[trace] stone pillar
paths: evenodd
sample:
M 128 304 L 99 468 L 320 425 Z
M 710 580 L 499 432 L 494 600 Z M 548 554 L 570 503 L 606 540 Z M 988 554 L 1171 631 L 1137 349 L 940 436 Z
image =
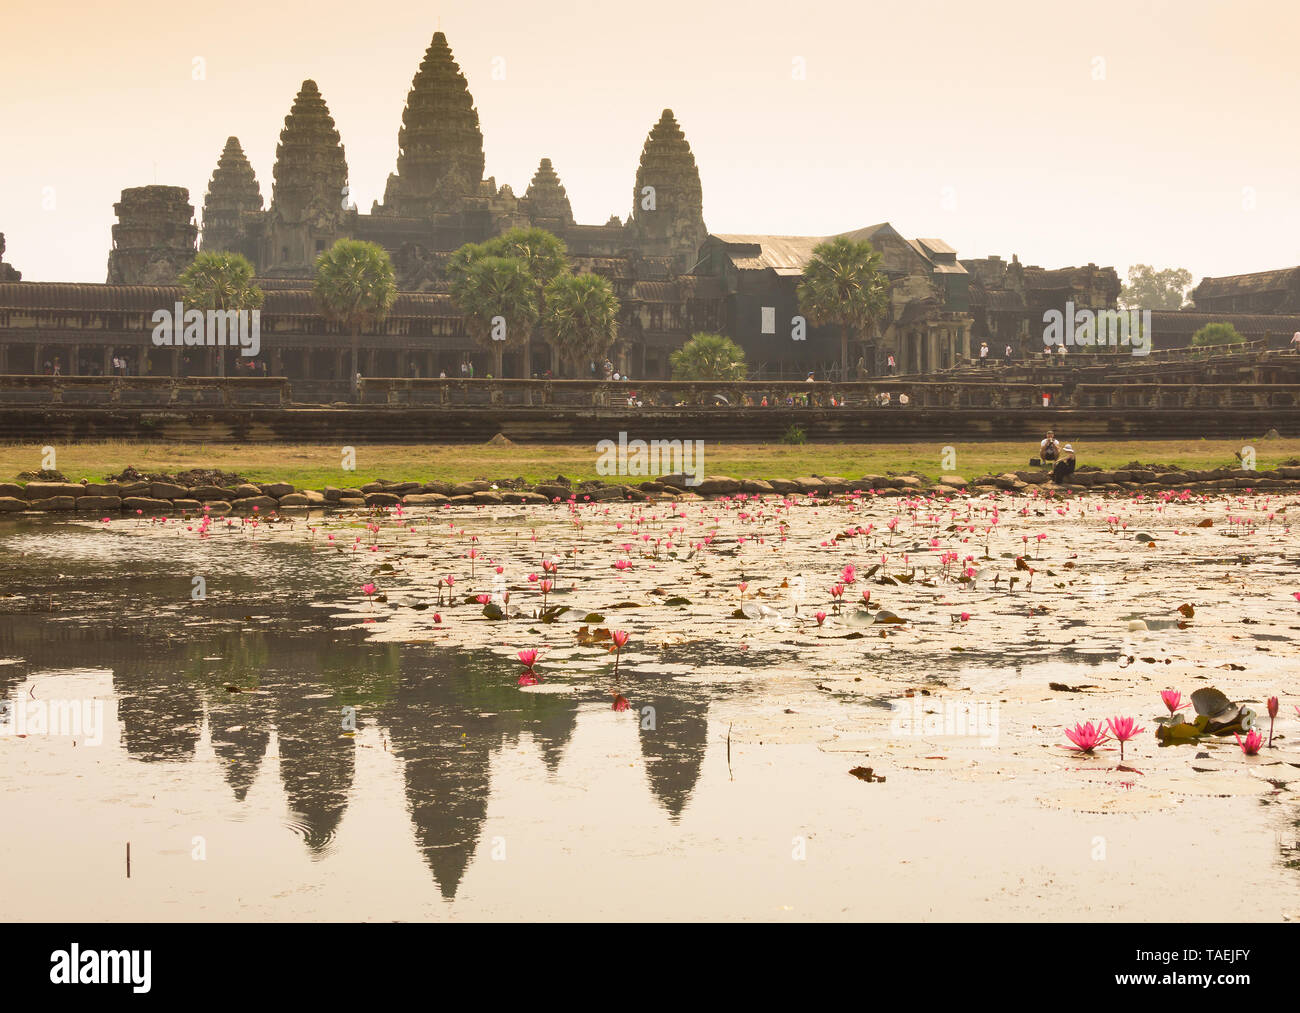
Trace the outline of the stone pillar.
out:
M 180 374 L 181 348 L 177 346 L 173 346 L 170 355 L 170 374 L 173 379 L 178 378 Z
M 34 345 L 34 353 L 33 370 L 36 375 L 41 375 L 44 371 L 42 356 L 42 346 L 39 342 Z
M 64 375 L 73 376 L 79 375 L 79 364 L 80 346 L 75 344 L 70 348 L 69 361 L 64 364 Z

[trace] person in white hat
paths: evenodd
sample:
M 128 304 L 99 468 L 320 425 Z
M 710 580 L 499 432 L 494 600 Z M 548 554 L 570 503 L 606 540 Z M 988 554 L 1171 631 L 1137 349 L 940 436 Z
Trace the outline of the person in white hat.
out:
M 1052 469 L 1052 481 L 1056 484 L 1064 484 L 1073 476 L 1076 465 L 1075 453 L 1071 444 L 1067 443 L 1061 447 L 1061 456 Z

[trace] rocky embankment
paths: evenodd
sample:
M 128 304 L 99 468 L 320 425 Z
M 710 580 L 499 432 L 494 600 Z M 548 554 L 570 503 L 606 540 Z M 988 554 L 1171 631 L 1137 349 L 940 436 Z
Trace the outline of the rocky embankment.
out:
M 856 478 L 817 476 L 769 480 L 708 476 L 697 485 L 687 487 L 681 475 L 637 483 L 572 482 L 560 475 L 555 481 L 531 484 L 521 479 L 459 483 L 374 481 L 358 487 L 326 487 L 320 490 L 300 490 L 285 482 L 187 486 L 163 481 L 103 482 L 30 481 L 26 484 L 0 483 L 0 513 L 70 511 L 103 514 L 120 513 L 150 515 L 208 512 L 215 515 L 269 513 L 289 509 L 360 509 L 397 506 L 412 507 L 470 504 L 545 504 L 554 502 L 702 498 L 739 494 L 760 495 L 832 495 L 860 491 L 889 496 L 927 492 L 949 494 L 990 490 L 1022 491 L 1036 485 L 1071 493 L 1106 492 L 1218 491 L 1240 489 L 1300 491 L 1300 466 L 1261 471 L 1230 469 L 1191 471 L 1142 469 L 1079 471 L 1067 485 L 1054 485 L 1046 471 L 1020 471 L 980 477 L 970 482 L 958 475 L 943 475 L 937 484 L 917 475 L 866 475 Z

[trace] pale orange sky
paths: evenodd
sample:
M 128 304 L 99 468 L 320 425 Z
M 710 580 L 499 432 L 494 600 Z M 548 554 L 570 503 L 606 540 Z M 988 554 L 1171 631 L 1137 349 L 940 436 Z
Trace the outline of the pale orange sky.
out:
M 432 4 L 400 0 L 371 5 L 325 0 L 273 9 L 158 0 L 50 2 L 7 6 L 0 43 L 0 229 L 8 238 L 7 259 L 30 280 L 104 281 L 114 202 L 123 188 L 156 182 L 188 187 L 199 217 L 205 188 L 227 135 L 240 137 L 269 205 L 274 152 L 284 117 L 304 77 L 317 80 L 346 146 L 353 199 L 367 211 L 395 167 L 397 130 L 409 85 L 435 29 L 445 31 L 481 114 L 488 175 L 522 195 L 541 156 L 552 158 L 580 223 L 628 216 L 641 143 L 665 106 L 673 108 L 699 163 L 709 231 L 824 235 L 888 220 L 905 235 L 943 237 L 964 257 L 998 254 L 1049 267 L 1076 264 L 1185 266 L 1198 278 L 1300 264 L 1300 136 L 1294 117 L 1300 92 L 1299 15 L 1293 2 L 1033 2 L 775 3 L 541 4 L 508 0 Z M 192 79 L 194 57 L 206 62 L 206 80 Z M 806 62 L 806 81 L 791 77 L 795 57 Z M 505 80 L 493 80 L 493 59 L 504 59 Z M 1105 59 L 1105 80 L 1093 80 L 1097 57 Z

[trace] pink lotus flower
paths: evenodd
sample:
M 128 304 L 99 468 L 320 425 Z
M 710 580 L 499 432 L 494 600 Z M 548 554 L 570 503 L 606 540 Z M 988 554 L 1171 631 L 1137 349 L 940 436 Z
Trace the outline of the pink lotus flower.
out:
M 823 611 L 818 611 L 820 612 L 815 613 L 815 618 L 819 627 L 821 627 L 823 624 L 827 614 Z
M 960 622 L 968 622 L 970 618 L 970 613 L 966 612 L 962 612 L 960 615 Z
M 1066 728 L 1065 733 L 1074 745 L 1065 748 L 1085 753 L 1091 753 L 1098 747 L 1111 739 L 1100 721 L 1095 727 L 1091 721 L 1086 724 L 1077 723 L 1074 729 Z
M 1179 710 L 1183 709 L 1189 706 L 1189 702 L 1183 702 L 1181 692 L 1173 690 L 1166 690 L 1161 692 L 1160 696 L 1172 716 Z
M 1258 731 L 1251 729 L 1247 734 L 1246 739 L 1243 741 L 1240 734 L 1234 734 L 1243 752 L 1247 756 L 1252 756 L 1257 755 L 1264 741 Z
M 527 669 L 532 670 L 539 656 L 539 651 L 535 648 L 531 648 L 518 651 L 517 656 Z
M 1108 720 L 1108 725 L 1113 736 L 1120 744 L 1120 759 L 1123 763 L 1124 743 L 1146 730 L 1136 726 L 1136 720 L 1130 717 L 1115 717 Z
M 1268 699 L 1267 704 L 1267 708 L 1270 719 L 1270 728 L 1268 742 L 1268 747 L 1272 749 L 1272 742 L 1274 722 L 1280 706 L 1278 697 L 1274 696 Z
M 614 645 L 609 649 L 616 653 L 616 658 L 614 674 L 614 678 L 617 679 L 621 654 L 621 649 L 625 646 L 629 639 L 629 632 L 622 630 L 617 630 L 611 632 L 611 639 Z
M 439 624 L 442 622 L 442 618 L 439 613 L 435 613 L 433 617 L 435 624 Z
M 626 698 L 619 694 L 614 694 L 612 709 L 617 712 L 622 712 L 627 710 L 629 706 L 629 702 Z
M 482 605 L 487 605 L 491 599 L 490 594 L 485 593 L 481 593 L 476 596 L 475 600 Z

